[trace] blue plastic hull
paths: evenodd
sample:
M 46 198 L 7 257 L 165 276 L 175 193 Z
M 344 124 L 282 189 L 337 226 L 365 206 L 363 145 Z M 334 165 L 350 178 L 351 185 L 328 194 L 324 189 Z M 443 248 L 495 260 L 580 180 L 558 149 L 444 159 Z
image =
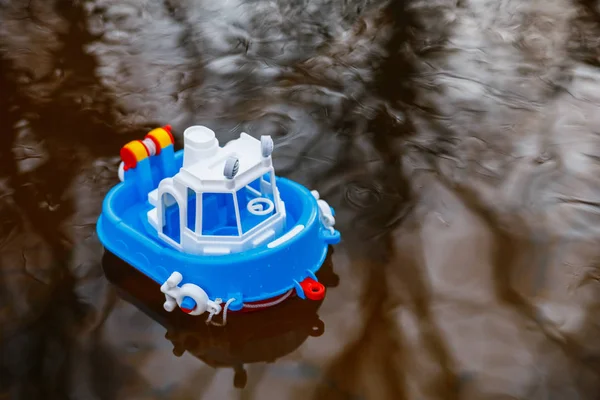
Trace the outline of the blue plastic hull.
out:
M 192 283 L 201 287 L 211 299 L 237 299 L 229 308 L 234 311 L 241 309 L 243 304 L 274 298 L 294 288 L 301 298 L 305 297 L 299 283 L 308 278 L 316 279 L 315 275 L 325 260 L 329 245 L 340 241 L 339 231 L 332 234 L 319 221 L 317 201 L 304 186 L 284 178 L 277 177 L 277 184 L 287 212 L 286 232 L 298 225 L 304 225 L 304 229 L 288 241 L 272 249 L 265 245 L 242 253 L 216 256 L 197 256 L 183 253 L 162 242 L 156 233 L 151 234 L 144 217 L 151 206 L 146 199 L 141 199 L 135 185 L 126 180 L 110 190 L 103 203 L 103 211 L 97 223 L 97 233 L 105 248 L 158 283 L 163 284 L 175 270 L 180 272 L 184 278 L 181 284 Z M 180 159 L 181 154 L 175 156 Z

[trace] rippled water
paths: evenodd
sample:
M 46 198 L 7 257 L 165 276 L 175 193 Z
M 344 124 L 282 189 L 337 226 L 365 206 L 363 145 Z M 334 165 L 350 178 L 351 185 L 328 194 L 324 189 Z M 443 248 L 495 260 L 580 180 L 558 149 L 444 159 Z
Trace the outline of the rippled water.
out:
M 183 0 L 0 0 L 0 277 L 0 399 L 447 399 L 598 399 L 600 395 L 598 355 L 600 227 L 600 4 L 592 0 L 517 0 L 511 1 L 385 0 Z M 105 260 L 94 229 L 104 195 L 117 181 L 118 152 L 122 144 L 166 123 L 173 125 L 178 146 L 184 127 L 199 123 L 214 129 L 222 143 L 244 131 L 255 136 L 270 134 L 275 140 L 274 163 L 278 172 L 316 190 L 336 209 L 337 227 L 344 235 L 322 272 L 329 288 L 322 305 L 292 300 L 264 313 L 234 317 L 223 332 L 183 315 L 163 313 L 157 286 L 116 260 Z

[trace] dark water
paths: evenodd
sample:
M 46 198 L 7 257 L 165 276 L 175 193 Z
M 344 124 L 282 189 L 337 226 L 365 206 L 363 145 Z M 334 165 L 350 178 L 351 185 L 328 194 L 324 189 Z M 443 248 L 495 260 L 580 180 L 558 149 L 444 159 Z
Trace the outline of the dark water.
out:
M 393 399 L 600 399 L 599 285 L 600 235 L 600 4 L 592 0 L 497 1 L 345 0 L 154 1 L 148 0 L 0 0 L 0 387 L 0 399 Z M 244 131 L 254 136 L 269 134 L 275 138 L 274 162 L 277 172 L 318 191 L 336 210 L 337 227 L 344 236 L 321 272 L 329 290 L 322 304 L 292 300 L 264 313 L 234 317 L 224 330 L 162 310 L 158 287 L 116 260 L 105 260 L 94 228 L 105 193 L 116 183 L 120 146 L 162 124 L 173 124 L 177 143 L 187 125 L 209 125 L 223 143 Z

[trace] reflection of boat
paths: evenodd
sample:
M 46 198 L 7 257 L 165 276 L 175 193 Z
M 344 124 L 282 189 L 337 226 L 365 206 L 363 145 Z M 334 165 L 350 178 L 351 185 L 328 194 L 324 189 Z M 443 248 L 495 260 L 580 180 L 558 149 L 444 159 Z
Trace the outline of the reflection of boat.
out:
M 333 210 L 315 191 L 311 192 L 299 184 L 275 175 L 271 158 L 273 143 L 269 136 L 263 136 L 260 141 L 242 132 L 239 138 L 220 147 L 213 131 L 203 126 L 193 126 L 184 131 L 184 149 L 175 153 L 169 127 L 154 129 L 142 140 L 130 142 L 121 151 L 120 183 L 107 194 L 97 226 L 98 235 L 106 249 L 160 284 L 166 299 L 164 308 L 170 312 L 177 306 L 189 314 L 198 315 L 208 311 L 211 318 L 223 310 L 242 311 L 264 308 L 278 303 L 294 293 L 302 299 L 321 300 L 326 290 L 315 277 L 326 256 L 328 245 L 338 243 L 341 235 L 333 227 L 335 222 Z
M 234 386 L 239 387 L 245 386 L 246 376 L 243 364 L 262 362 L 271 362 L 294 351 L 310 336 L 315 337 L 320 336 L 324 330 L 324 325 L 317 314 L 321 301 L 306 302 L 296 297 L 256 314 L 236 313 L 229 316 L 227 327 L 217 328 L 202 321 L 178 312 L 169 313 L 163 309 L 164 297 L 155 289 L 155 283 L 114 255 L 107 252 L 103 259 L 103 266 L 106 276 L 118 289 L 120 296 L 134 305 L 167 329 L 166 338 L 174 344 L 173 353 L 179 358 L 186 350 L 212 367 L 232 367 L 235 371 Z M 329 255 L 317 275 L 323 284 L 330 287 L 337 285 L 338 279 L 333 270 Z

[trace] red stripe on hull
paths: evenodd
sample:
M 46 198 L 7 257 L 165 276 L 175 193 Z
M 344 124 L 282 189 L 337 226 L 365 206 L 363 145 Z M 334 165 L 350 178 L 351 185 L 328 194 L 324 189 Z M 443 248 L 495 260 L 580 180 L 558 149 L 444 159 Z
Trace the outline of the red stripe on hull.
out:
M 243 308 L 241 310 L 233 311 L 228 311 L 231 313 L 245 313 L 263 310 L 269 308 L 274 307 L 278 305 L 283 303 L 289 299 L 296 297 L 295 290 L 289 296 L 287 292 L 281 295 L 272 298 L 259 301 L 250 303 L 245 303 Z M 246 305 L 250 305 L 255 306 L 274 302 L 286 296 L 289 298 L 279 303 L 270 306 L 260 307 L 246 307 Z

